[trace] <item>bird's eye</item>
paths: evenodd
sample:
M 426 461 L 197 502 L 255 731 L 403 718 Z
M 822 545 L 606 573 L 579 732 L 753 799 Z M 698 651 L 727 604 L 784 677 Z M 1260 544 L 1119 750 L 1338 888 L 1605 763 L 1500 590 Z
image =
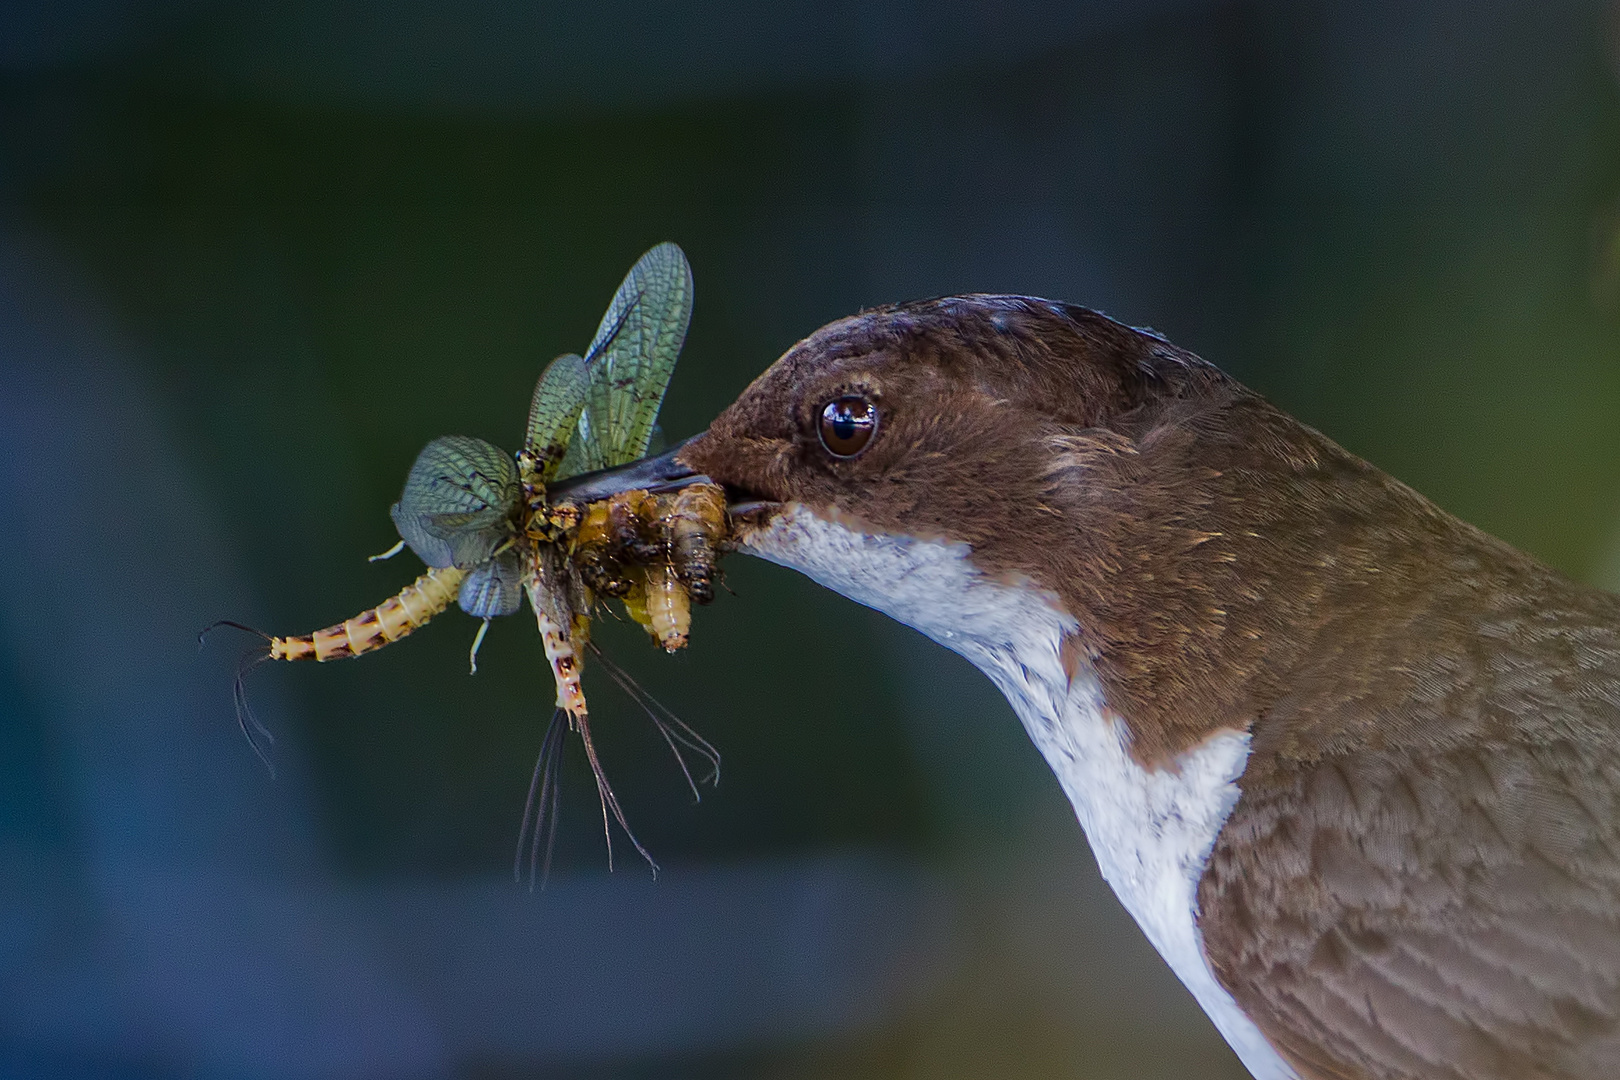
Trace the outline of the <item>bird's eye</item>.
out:
M 819 421 L 819 436 L 822 444 L 829 453 L 838 458 L 851 458 L 862 452 L 870 443 L 878 426 L 878 413 L 870 401 L 861 396 L 847 395 L 828 402 L 821 410 Z

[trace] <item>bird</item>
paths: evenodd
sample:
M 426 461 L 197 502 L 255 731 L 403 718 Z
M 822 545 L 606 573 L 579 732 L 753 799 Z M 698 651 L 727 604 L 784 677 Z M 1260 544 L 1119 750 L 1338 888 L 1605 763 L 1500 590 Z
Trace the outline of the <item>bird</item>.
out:
M 1002 692 L 1065 792 L 1110 887 L 1256 1080 L 1612 1080 L 1620 1075 L 1620 597 L 1575 582 L 1443 510 L 1189 351 L 1085 308 L 1026 296 L 971 294 L 880 307 L 828 324 L 787 350 L 702 432 L 667 455 L 663 477 L 704 475 L 727 489 L 738 549 L 785 566 L 914 628 L 974 663 Z

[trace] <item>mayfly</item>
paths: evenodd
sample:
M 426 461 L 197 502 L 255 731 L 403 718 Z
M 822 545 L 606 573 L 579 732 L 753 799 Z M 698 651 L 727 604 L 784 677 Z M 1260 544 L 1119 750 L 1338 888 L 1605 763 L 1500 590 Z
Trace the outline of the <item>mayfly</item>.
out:
M 563 725 L 579 734 L 595 779 L 606 832 L 610 815 L 656 872 L 656 865 L 633 835 L 600 763 L 590 729 L 580 670 L 598 594 L 612 597 L 668 651 L 686 645 L 691 602 L 711 599 L 716 560 L 727 529 L 724 495 L 701 477 L 661 485 L 660 457 L 612 474 L 612 482 L 593 486 L 587 474 L 637 461 L 645 452 L 689 323 L 694 289 L 690 267 L 678 245 L 663 242 L 642 256 L 623 279 L 586 353 L 559 355 L 542 372 L 532 397 L 523 449 L 513 456 L 478 438 L 448 435 L 431 441 L 418 455 L 391 516 L 401 539 L 382 559 L 409 547 L 428 569 L 391 599 L 344 622 L 306 635 L 270 638 L 261 659 L 326 661 L 374 651 L 415 631 L 454 602 L 482 621 L 468 656 L 471 669 L 491 618 L 516 613 L 527 595 L 556 688 L 556 711 L 542 745 L 519 840 L 519 856 L 533 816 L 532 875 L 543 819 L 556 820 L 555 770 Z M 679 749 L 684 746 L 709 760 L 711 780 L 718 777 L 718 753 L 597 652 L 606 671 L 651 714 L 696 794 L 697 787 Z M 256 751 L 267 734 L 247 710 L 238 680 L 238 716 Z

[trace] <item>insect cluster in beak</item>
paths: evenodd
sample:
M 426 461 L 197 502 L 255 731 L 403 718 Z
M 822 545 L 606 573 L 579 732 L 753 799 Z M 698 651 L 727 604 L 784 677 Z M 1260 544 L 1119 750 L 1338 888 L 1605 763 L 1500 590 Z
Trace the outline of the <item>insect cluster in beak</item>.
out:
M 579 520 L 568 540 L 569 557 L 582 582 L 595 593 L 621 600 L 626 611 L 664 650 L 673 652 L 688 644 L 692 603 L 707 604 L 713 600 L 718 558 L 728 544 L 729 526 L 723 489 L 709 482 L 693 482 L 673 491 L 627 490 L 582 505 L 562 502 L 556 509 Z

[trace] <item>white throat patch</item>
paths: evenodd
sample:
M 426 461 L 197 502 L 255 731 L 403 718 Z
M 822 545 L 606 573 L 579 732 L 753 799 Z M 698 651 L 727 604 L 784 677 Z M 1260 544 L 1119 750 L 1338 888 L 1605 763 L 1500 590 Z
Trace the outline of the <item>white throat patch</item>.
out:
M 1029 583 L 1002 583 L 986 578 L 972 566 L 966 544 L 862 532 L 813 513 L 799 504 L 787 504 L 769 525 L 741 538 L 746 551 L 800 572 L 832 590 L 904 622 L 974 663 L 1002 690 L 1068 795 L 1104 875 L 1149 939 L 1258 1080 L 1299 1080 L 1214 977 L 1205 959 L 1196 920 L 1196 891 L 1209 851 L 1240 794 L 1237 784 L 1250 751 L 1247 733 L 1222 732 L 1180 757 L 1170 769 L 1145 771 L 1128 755 L 1122 726 L 1109 717 L 1095 676 L 1083 669 L 1071 681 L 1064 669 L 1061 645 L 1077 625 L 1052 596 Z

